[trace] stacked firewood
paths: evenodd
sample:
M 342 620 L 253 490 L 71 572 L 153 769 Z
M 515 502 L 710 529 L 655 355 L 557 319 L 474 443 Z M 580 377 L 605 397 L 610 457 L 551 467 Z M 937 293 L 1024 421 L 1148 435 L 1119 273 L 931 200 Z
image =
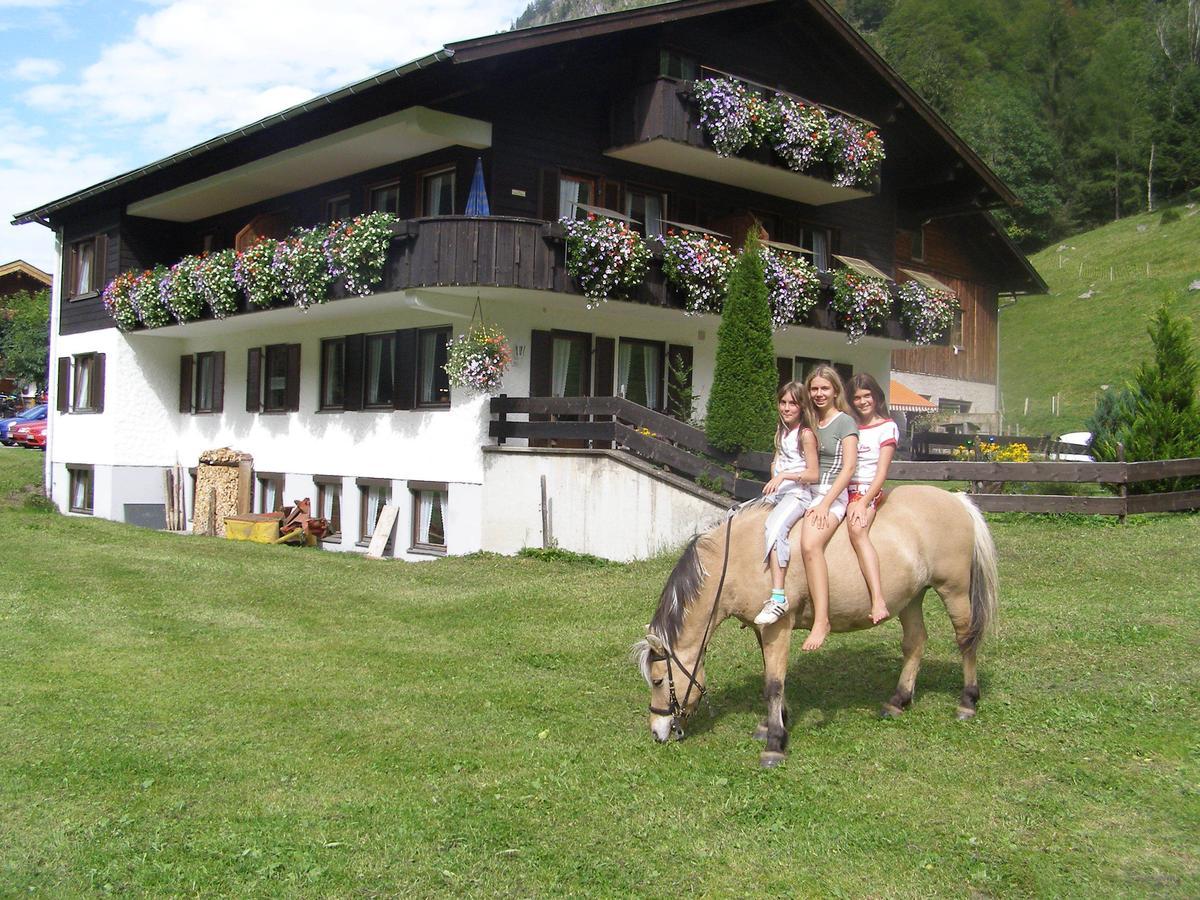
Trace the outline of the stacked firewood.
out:
M 281 541 L 290 538 L 298 542 L 306 542 L 310 536 L 318 541 L 328 532 L 329 524 L 325 518 L 311 516 L 311 501 L 307 498 L 294 501 L 294 506 L 284 507 L 280 524 Z

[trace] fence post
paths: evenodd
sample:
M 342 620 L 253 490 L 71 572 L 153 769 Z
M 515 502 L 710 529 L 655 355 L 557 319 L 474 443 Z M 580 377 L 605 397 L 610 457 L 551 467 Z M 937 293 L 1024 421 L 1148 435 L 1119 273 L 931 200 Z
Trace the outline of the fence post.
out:
M 1121 511 L 1118 517 L 1118 523 L 1124 525 L 1126 521 L 1126 517 L 1128 506 L 1128 474 L 1127 469 L 1122 472 L 1122 480 L 1119 485 L 1119 496 L 1121 500 Z M 1125 464 L 1125 449 L 1122 442 L 1118 441 L 1116 447 L 1117 462 Z
M 506 441 L 507 401 L 508 394 L 501 393 L 497 396 L 500 402 L 500 410 L 498 414 L 498 426 L 497 445 L 504 445 Z

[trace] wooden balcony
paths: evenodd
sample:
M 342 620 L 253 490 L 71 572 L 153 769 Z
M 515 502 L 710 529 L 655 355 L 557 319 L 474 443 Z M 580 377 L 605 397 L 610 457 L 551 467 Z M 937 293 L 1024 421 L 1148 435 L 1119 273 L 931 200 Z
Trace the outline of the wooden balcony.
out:
M 815 165 L 803 173 L 792 171 L 768 148 L 737 156 L 721 157 L 713 149 L 700 124 L 700 110 L 692 100 L 690 84 L 667 78 L 660 78 L 637 89 L 614 104 L 611 115 L 611 146 L 604 154 L 610 157 L 816 206 L 842 202 L 870 196 L 877 192 L 855 187 L 835 187 L 833 169 L 825 164 Z

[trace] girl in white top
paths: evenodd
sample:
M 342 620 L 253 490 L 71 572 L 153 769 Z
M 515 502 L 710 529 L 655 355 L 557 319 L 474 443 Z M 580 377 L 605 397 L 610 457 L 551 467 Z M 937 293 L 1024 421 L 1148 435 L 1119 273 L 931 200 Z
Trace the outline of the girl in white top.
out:
M 850 539 L 858 558 L 871 598 L 871 621 L 876 624 L 890 616 L 883 598 L 879 559 L 868 534 L 878 506 L 883 499 L 883 485 L 886 480 L 889 466 L 898 444 L 899 434 L 897 426 L 888 416 L 886 401 L 879 383 L 869 374 L 861 373 L 851 377 L 848 390 L 858 423 L 860 437 L 857 467 L 849 488 L 848 526 Z
M 812 408 L 802 383 L 794 381 L 782 386 L 777 395 L 779 418 L 775 440 L 776 450 L 772 468 L 773 477 L 763 488 L 764 501 L 774 506 L 765 524 L 765 556 L 772 576 L 772 592 L 755 621 L 760 624 L 773 624 L 788 608 L 784 583 L 790 556 L 789 532 L 812 503 L 812 495 L 809 485 L 818 479 L 818 457 L 816 440 L 812 426 L 813 422 Z

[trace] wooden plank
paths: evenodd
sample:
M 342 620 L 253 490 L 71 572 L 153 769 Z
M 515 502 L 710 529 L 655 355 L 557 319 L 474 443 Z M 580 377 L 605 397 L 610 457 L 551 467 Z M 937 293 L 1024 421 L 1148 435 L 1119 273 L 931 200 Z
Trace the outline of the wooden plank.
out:
M 398 516 L 399 508 L 393 505 L 385 505 L 381 511 L 379 518 L 375 526 L 366 554 L 370 558 L 382 558 L 395 527 Z
M 664 442 L 643 435 L 631 428 L 618 424 L 616 428 L 616 440 L 640 457 L 669 467 L 692 477 L 702 474 L 720 479 L 724 490 L 733 492 L 735 479 L 733 474 L 715 463 Z
M 1121 515 L 1125 510 L 1124 501 L 1118 497 L 1093 497 L 1003 494 L 972 494 L 971 498 L 980 509 L 989 512 L 1066 513 L 1111 515 Z
M 1128 481 L 1134 482 L 1196 476 L 1200 476 L 1200 458 L 1184 458 L 1186 459 L 1163 460 L 1131 462 L 1126 464 L 1129 470 Z
M 1155 512 L 1173 512 L 1200 509 L 1200 490 L 1176 491 L 1175 492 L 1132 495 L 1127 498 L 1128 514 L 1135 514 Z
M 1013 463 L 930 461 L 899 461 L 892 464 L 888 474 L 890 479 L 931 481 L 954 480 L 1012 482 L 1120 483 L 1126 480 L 1124 463 L 1039 462 L 1033 463 Z
M 507 438 L 578 440 L 613 441 L 615 422 L 522 422 L 509 420 L 504 425 L 504 433 Z M 492 437 L 499 437 L 499 427 L 501 423 L 491 421 L 488 434 Z

